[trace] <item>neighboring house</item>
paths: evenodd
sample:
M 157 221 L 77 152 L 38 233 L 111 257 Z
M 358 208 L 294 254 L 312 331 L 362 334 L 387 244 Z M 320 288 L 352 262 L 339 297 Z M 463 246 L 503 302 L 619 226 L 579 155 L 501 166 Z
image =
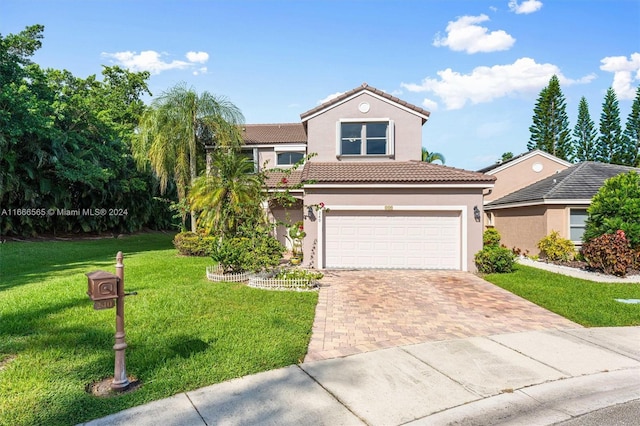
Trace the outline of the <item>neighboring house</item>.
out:
M 536 244 L 555 229 L 562 238 L 568 238 L 577 245 L 581 244 L 588 209 L 592 198 L 607 179 L 632 170 L 639 170 L 630 167 L 594 162 L 582 162 L 496 200 L 491 201 L 484 206 L 486 212 L 493 216 L 493 224 L 500 233 L 502 238 L 501 243 L 510 248 L 518 248 L 531 254 L 540 254 Z
M 492 188 L 495 177 L 445 166 L 421 162 L 422 127 L 431 113 L 372 87 L 364 84 L 300 115 L 302 124 L 245 125 L 245 152 L 253 158 L 258 168 L 268 159 L 267 167 L 286 167 L 308 154 L 316 154 L 300 169 L 287 178 L 287 185 L 304 182 L 304 187 L 295 194 L 300 200 L 299 204 L 289 209 L 274 205 L 269 206 L 272 218 L 290 223 L 303 219 L 306 235 L 303 247 L 305 265 L 320 268 L 403 268 L 474 270 L 473 255 L 482 248 L 482 221 L 483 191 Z M 269 173 L 269 185 L 273 191 L 282 185 L 282 173 Z M 279 227 L 277 237 L 284 242 L 287 229 Z
M 493 189 L 486 193 L 484 199 L 485 204 L 495 200 L 565 169 L 573 165 L 568 162 L 541 150 L 537 149 L 522 154 L 505 161 L 484 168 L 477 171 L 486 174 L 496 176 L 496 181 Z

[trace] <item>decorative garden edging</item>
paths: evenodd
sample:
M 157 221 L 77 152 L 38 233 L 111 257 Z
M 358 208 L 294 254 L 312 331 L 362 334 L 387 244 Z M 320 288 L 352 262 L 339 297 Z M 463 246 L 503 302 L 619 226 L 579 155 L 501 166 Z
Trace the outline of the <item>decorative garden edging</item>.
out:
M 277 279 L 265 274 L 257 274 L 250 277 L 248 281 L 248 286 L 250 287 L 271 290 L 285 290 L 308 291 L 314 291 L 318 289 L 319 283 L 317 280 L 307 279 Z
M 219 266 L 208 266 L 206 270 L 207 279 L 211 281 L 218 282 L 247 282 L 251 277 L 256 275 L 252 272 L 230 273 L 223 273 Z

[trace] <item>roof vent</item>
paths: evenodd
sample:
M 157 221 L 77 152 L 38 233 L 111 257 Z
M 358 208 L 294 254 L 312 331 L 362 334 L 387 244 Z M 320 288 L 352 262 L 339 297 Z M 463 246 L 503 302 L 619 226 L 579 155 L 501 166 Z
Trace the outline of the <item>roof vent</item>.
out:
M 553 182 L 554 185 L 555 183 L 556 185 L 557 181 L 554 177 Z

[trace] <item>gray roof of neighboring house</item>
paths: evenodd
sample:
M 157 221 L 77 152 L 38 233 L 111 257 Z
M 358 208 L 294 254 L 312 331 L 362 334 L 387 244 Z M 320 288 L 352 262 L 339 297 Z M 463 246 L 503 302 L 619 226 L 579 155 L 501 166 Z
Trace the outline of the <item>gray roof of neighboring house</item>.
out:
M 512 204 L 543 202 L 547 200 L 582 200 L 591 199 L 597 192 L 607 179 L 632 170 L 639 171 L 640 169 L 618 165 L 588 161 L 577 164 L 546 178 L 489 203 L 484 208 L 488 210 Z
M 245 144 L 249 145 L 272 144 L 294 143 L 307 144 L 307 136 L 304 127 L 301 123 L 276 123 L 274 124 L 247 124 L 243 126 L 243 139 Z
M 430 112 L 420 107 L 400 99 L 374 87 L 370 86 L 366 83 L 363 84 L 332 99 L 312 109 L 301 114 L 301 119 L 304 121 L 310 116 L 336 103 L 340 102 L 361 91 L 368 91 L 407 108 L 423 116 L 423 125 L 430 113 Z

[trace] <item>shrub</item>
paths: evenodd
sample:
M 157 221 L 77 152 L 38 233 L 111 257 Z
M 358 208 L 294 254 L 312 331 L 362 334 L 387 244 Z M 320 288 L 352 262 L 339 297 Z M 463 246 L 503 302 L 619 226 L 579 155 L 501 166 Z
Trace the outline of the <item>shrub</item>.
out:
M 175 235 L 173 242 L 174 246 L 180 254 L 188 256 L 209 256 L 213 250 L 213 246 L 215 242 L 215 238 L 211 236 L 205 236 L 191 232 L 182 232 Z
M 275 267 L 279 264 L 285 249 L 279 241 L 270 235 L 256 235 L 252 238 L 244 237 L 236 237 L 224 239 L 213 245 L 213 250 L 211 256 L 220 266 L 224 273 L 233 272 L 241 272 L 248 271 L 255 272 Z
M 541 251 L 543 257 L 550 261 L 567 261 L 572 260 L 575 254 L 575 249 L 574 245 L 570 240 L 560 237 L 558 231 L 552 231 L 549 235 L 545 237 L 538 242 L 537 246 Z
M 604 184 L 593 198 L 588 210 L 588 216 L 583 237 L 583 242 L 587 242 L 604 234 L 613 234 L 618 230 L 623 230 L 632 248 L 636 249 L 640 248 L 640 175 L 633 170 L 606 180 Z
M 475 263 L 480 273 L 505 273 L 512 272 L 516 255 L 509 249 L 505 247 L 495 246 L 485 246 L 482 250 L 476 253 L 475 258 Z
M 499 233 L 496 229 L 492 228 L 489 228 L 483 232 L 483 246 L 499 246 L 500 241 L 501 237 Z
M 635 266 L 637 258 L 637 253 L 630 248 L 626 237 L 624 231 L 619 230 L 612 234 L 605 234 L 595 238 L 584 244 L 582 249 L 582 253 L 589 266 L 594 269 L 599 270 L 607 274 L 621 276 L 625 276 L 629 268 Z

